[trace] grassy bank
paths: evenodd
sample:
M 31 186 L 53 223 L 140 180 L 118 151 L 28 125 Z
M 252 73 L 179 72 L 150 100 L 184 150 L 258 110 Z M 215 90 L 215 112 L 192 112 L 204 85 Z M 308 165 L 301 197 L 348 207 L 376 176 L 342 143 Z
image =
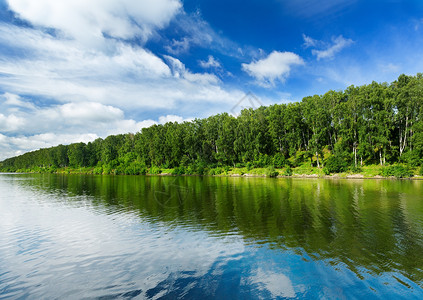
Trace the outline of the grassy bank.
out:
M 218 176 L 232 176 L 255 177 L 320 177 L 343 178 L 404 178 L 423 179 L 423 166 L 413 169 L 403 165 L 396 164 L 387 166 L 373 165 L 365 166 L 356 169 L 338 173 L 329 173 L 326 168 L 320 168 L 304 165 L 293 168 L 288 167 L 280 168 L 275 168 L 271 166 L 264 168 L 232 167 L 227 166 L 210 168 L 205 167 L 200 169 L 196 169 L 192 167 L 163 168 L 153 167 L 148 168 L 144 167 L 127 172 L 117 169 L 104 169 L 100 167 L 70 168 L 39 167 L 32 169 L 21 169 L 16 171 L 20 173 L 46 173 L 69 174 L 117 175 L 160 175 L 164 176 L 193 175 Z

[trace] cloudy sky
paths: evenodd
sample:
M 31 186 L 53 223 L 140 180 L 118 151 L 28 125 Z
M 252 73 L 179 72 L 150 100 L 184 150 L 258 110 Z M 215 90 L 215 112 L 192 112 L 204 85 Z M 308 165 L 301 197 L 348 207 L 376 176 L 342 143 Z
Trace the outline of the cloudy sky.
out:
M 391 82 L 402 73 L 413 75 L 423 70 L 423 1 L 419 0 L 267 0 L 195 0 L 0 0 L 0 160 L 38 148 L 81 141 L 85 142 L 113 134 L 139 131 L 143 127 L 158 123 L 189 120 L 223 112 L 234 112 L 234 106 L 250 92 L 263 104 L 283 103 L 300 100 L 305 96 L 343 89 L 350 85 L 362 85 L 372 81 Z

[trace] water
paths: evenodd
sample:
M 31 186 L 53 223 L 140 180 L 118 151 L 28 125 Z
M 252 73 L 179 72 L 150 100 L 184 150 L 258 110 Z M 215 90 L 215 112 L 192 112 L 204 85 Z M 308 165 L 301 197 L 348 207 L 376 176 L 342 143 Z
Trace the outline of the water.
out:
M 367 180 L 287 179 L 198 177 L 92 176 L 66 175 L 37 175 L 1 174 L 0 179 L 0 299 L 67 299 L 130 298 L 247 299 L 290 298 L 377 299 L 423 299 L 423 181 Z

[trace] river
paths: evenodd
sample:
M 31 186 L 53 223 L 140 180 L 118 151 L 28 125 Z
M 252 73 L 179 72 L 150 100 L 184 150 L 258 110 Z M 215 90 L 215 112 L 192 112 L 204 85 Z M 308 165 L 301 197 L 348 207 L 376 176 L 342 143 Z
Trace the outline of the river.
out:
M 201 177 L 57 175 L 52 174 L 0 174 L 0 299 L 146 299 L 280 299 L 284 298 L 375 299 L 423 299 L 423 181 L 397 180 L 373 180 Z

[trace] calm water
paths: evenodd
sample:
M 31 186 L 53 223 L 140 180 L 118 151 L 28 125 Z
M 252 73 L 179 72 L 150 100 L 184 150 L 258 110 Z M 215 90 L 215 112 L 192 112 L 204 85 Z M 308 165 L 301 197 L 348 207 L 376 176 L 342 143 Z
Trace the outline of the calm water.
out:
M 423 299 L 423 181 L 287 179 L 194 177 L 176 177 L 45 175 L 4 175 L 0 177 L 0 299 L 151 298 L 192 298 L 199 299 L 270 298 Z

